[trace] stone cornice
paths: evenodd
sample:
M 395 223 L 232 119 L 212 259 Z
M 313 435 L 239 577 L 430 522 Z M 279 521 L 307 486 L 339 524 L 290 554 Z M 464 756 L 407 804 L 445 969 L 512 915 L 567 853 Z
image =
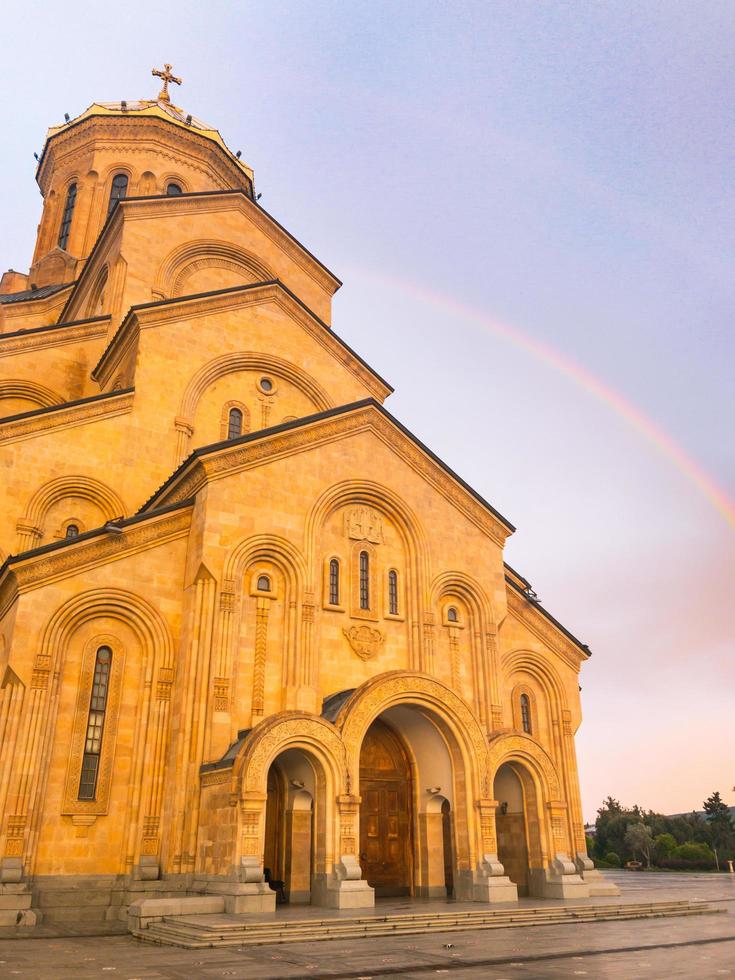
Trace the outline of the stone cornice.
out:
M 501 548 L 513 528 L 506 521 L 401 426 L 377 402 L 366 400 L 355 404 L 249 435 L 240 439 L 197 450 L 182 466 L 178 474 L 154 496 L 144 508 L 190 498 L 207 482 L 223 478 L 274 460 L 317 448 L 363 432 L 372 432 L 446 500 Z
M 18 331 L 6 335 L 0 334 L 0 356 L 20 352 L 60 346 L 106 335 L 110 321 L 110 316 L 104 316 Z
M 67 302 L 69 297 L 73 295 L 74 281 L 63 285 L 60 289 L 50 294 L 43 294 L 39 297 L 30 297 L 7 304 L 3 304 L 0 308 L 0 323 L 3 319 L 7 324 L 18 318 L 36 315 L 43 317 L 52 315 L 53 311 Z M 60 313 L 59 320 L 64 319 Z
M 132 411 L 134 392 L 129 389 L 125 391 L 101 395 L 24 414 L 0 423 L 0 444 L 18 441 L 38 435 L 47 435 L 63 429 L 104 418 L 109 418 Z
M 372 396 L 382 401 L 393 389 L 364 362 L 330 329 L 278 280 L 267 283 L 257 283 L 132 307 L 92 372 L 92 377 L 101 384 L 113 373 L 114 367 L 139 331 L 165 323 L 191 320 L 199 316 L 209 315 L 271 302 L 298 324 L 324 349 L 361 383 Z
M 43 549 L 18 556 L 5 564 L 0 581 L 0 608 L 4 608 L 14 590 L 22 594 L 64 578 L 126 557 L 187 535 L 190 527 L 192 508 L 183 504 L 180 508 L 161 515 L 151 514 L 149 519 L 118 524 L 114 532 L 101 529 L 90 537 L 68 544 L 50 553 Z
M 221 147 L 210 137 L 195 129 L 185 129 L 172 120 L 153 117 L 131 117 L 92 114 L 53 133 L 46 142 L 37 173 L 37 181 L 44 195 L 48 192 L 49 177 L 58 158 L 63 159 L 96 143 L 130 141 L 130 152 L 139 151 L 146 142 L 159 143 L 162 152 L 175 150 L 177 154 L 187 157 L 190 164 L 201 163 L 202 154 L 225 187 L 253 180 L 252 171 L 244 165 L 229 158 L 228 151 Z
M 550 648 L 558 654 L 571 666 L 576 670 L 590 655 L 590 651 L 567 631 L 537 603 L 523 595 L 518 588 L 506 579 L 506 591 L 509 614 L 527 628 L 545 646 Z

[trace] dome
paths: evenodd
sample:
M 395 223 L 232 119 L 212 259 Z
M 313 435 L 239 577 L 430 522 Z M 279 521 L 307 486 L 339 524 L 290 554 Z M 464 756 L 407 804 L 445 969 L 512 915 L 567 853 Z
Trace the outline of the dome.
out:
M 210 140 L 226 153 L 233 163 L 252 181 L 254 172 L 229 149 L 218 130 L 168 101 L 158 99 L 114 102 L 95 102 L 79 115 L 59 125 L 48 128 L 44 150 L 39 160 L 38 171 L 41 169 L 48 144 L 53 138 L 88 119 L 95 117 L 117 117 L 131 119 L 158 118 L 186 130 L 191 131 Z

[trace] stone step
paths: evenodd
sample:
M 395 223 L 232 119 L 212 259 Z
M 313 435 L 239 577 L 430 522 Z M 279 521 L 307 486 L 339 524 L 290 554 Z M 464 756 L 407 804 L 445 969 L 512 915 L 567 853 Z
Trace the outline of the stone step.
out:
M 410 922 L 486 919 L 490 915 L 493 919 L 516 918 L 520 916 L 583 915 L 598 912 L 627 911 L 632 907 L 638 910 L 650 908 L 659 910 L 683 908 L 689 908 L 698 903 L 687 900 L 673 900 L 664 902 L 644 903 L 612 903 L 578 906 L 521 907 L 450 911 L 446 912 L 399 913 L 382 915 L 336 916 L 321 918 L 312 917 L 304 919 L 278 918 L 271 921 L 249 920 L 234 916 L 223 916 L 213 917 L 206 927 L 238 931 L 246 927 L 250 930 L 260 928 L 271 929 L 275 926 L 291 929 L 302 927 L 327 927 L 335 925 Z M 194 928 L 202 926 L 202 916 L 182 915 L 167 915 L 163 917 L 169 922 L 178 922 Z
M 581 921 L 626 920 L 641 918 L 693 915 L 719 911 L 703 902 L 671 902 L 518 909 L 466 911 L 453 913 L 430 913 L 322 919 L 280 920 L 276 918 L 271 922 L 216 922 L 188 921 L 186 917 L 166 917 L 134 935 L 148 942 L 192 948 L 273 944 L 335 939 L 360 938 L 497 928 L 577 923 Z

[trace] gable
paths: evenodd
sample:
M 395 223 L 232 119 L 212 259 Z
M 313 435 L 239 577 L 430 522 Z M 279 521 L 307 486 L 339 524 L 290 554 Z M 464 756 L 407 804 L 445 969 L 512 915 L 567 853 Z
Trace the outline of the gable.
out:
M 312 473 L 314 489 L 336 480 L 338 467 L 342 466 L 346 478 L 357 479 L 371 477 L 400 491 L 402 486 L 413 496 L 414 508 L 428 512 L 433 508 L 454 511 L 455 523 L 460 514 L 500 548 L 514 529 L 512 525 L 372 398 L 231 440 L 196 450 L 140 511 L 190 498 L 209 485 L 208 499 L 212 498 L 214 482 L 272 465 L 272 474 L 260 481 L 259 491 L 263 493 L 269 481 L 287 480 L 290 486 L 299 485 L 305 499 L 310 494 L 300 482 Z M 297 466 L 276 468 L 273 464 L 305 455 L 311 456 Z M 248 494 L 258 494 L 249 484 Z
M 168 299 L 185 291 L 188 280 L 194 293 L 200 286 L 222 288 L 238 283 L 280 279 L 328 324 L 331 317 L 331 298 L 341 282 L 260 206 L 239 190 L 187 194 L 171 197 L 124 198 L 105 225 L 62 315 L 67 319 L 89 315 L 94 284 L 107 266 L 113 268 L 123 263 L 107 301 L 109 310 L 120 312 L 150 300 Z

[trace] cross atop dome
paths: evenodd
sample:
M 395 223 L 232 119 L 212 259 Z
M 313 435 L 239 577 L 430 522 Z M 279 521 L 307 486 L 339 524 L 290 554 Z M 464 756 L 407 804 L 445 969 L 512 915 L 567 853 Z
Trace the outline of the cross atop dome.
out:
M 163 87 L 158 95 L 158 101 L 169 103 L 171 102 L 168 90 L 169 83 L 173 83 L 178 85 L 182 85 L 182 79 L 175 76 L 171 73 L 172 64 L 164 63 L 164 70 L 152 69 L 152 75 L 163 79 Z

